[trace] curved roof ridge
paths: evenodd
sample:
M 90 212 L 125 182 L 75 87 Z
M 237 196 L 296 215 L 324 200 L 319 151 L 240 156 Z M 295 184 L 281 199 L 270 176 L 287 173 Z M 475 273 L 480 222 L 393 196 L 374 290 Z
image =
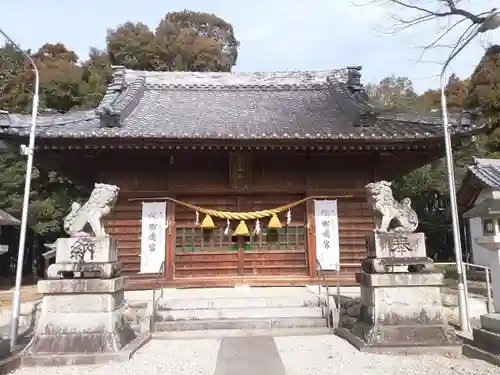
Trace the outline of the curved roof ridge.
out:
M 149 71 L 125 70 L 125 81 L 130 82 L 140 78 L 145 79 L 146 85 L 151 86 L 181 87 L 194 88 L 198 87 L 202 88 L 217 87 L 227 88 L 232 87 L 248 88 L 269 87 L 280 87 L 309 86 L 314 87 L 320 85 L 328 85 L 330 81 L 335 81 L 339 83 L 347 83 L 348 77 L 348 68 L 343 69 L 312 71 L 251 72 L 253 73 L 241 72 L 164 72 Z

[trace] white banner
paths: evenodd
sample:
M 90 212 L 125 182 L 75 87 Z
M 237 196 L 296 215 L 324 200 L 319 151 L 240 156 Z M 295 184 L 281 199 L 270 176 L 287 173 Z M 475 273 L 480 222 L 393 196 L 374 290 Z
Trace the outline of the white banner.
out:
M 166 202 L 143 202 L 142 207 L 141 250 L 140 273 L 158 273 L 161 264 L 165 259 L 165 249 L 166 217 Z
M 322 269 L 340 271 L 340 259 L 339 234 L 337 204 L 337 200 L 314 200 L 315 226 L 316 254 Z

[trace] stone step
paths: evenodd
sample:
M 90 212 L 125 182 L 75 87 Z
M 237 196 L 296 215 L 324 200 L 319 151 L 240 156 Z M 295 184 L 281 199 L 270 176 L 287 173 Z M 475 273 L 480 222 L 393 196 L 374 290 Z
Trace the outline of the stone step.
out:
M 211 330 L 252 329 L 294 328 L 305 328 L 326 327 L 327 322 L 325 318 L 312 318 L 308 317 L 296 318 L 288 318 L 269 319 L 237 319 L 229 320 L 225 319 L 207 320 L 168 321 L 159 322 L 155 323 L 155 331 L 177 331 L 200 330 Z
M 320 307 L 262 307 L 258 308 L 235 308 L 213 309 L 192 309 L 170 310 L 165 310 L 157 311 L 155 319 L 157 321 L 199 320 L 237 319 L 273 318 L 316 318 L 323 317 L 323 309 Z
M 492 332 L 479 328 L 473 328 L 473 339 L 470 344 L 477 348 L 485 350 L 494 355 L 500 355 L 500 334 Z
M 467 357 L 482 360 L 497 366 L 500 366 L 500 355 L 496 355 L 489 352 L 485 350 L 479 348 L 471 344 L 463 344 L 462 351 L 463 355 Z
M 168 310 L 184 310 L 207 309 L 222 309 L 245 308 L 268 308 L 291 307 L 298 307 L 319 306 L 319 298 L 311 294 L 307 296 L 284 296 L 262 297 L 249 297 L 209 298 L 173 298 L 160 300 L 157 305 L 157 311 Z
M 325 327 L 310 327 L 308 328 L 283 328 L 261 329 L 227 329 L 205 330 L 175 331 L 165 331 L 153 333 L 152 338 L 162 340 L 177 340 L 200 339 L 231 337 L 267 336 L 296 336 L 319 335 L 332 335 L 332 329 Z

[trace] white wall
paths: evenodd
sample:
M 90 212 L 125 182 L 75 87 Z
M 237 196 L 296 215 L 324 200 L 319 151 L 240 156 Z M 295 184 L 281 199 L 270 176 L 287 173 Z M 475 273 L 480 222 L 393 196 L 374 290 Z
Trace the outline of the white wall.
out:
M 475 238 L 482 236 L 482 220 L 479 218 L 473 218 L 469 220 L 469 230 L 468 235 L 470 239 L 471 248 L 472 252 L 472 263 L 480 265 L 489 267 L 488 251 L 490 251 L 483 247 L 476 244 Z M 499 199 L 499 191 L 488 188 L 484 188 L 480 193 L 475 201 L 473 206 L 474 206 L 480 203 L 484 200 L 493 198 L 495 199 Z
M 475 238 L 482 236 L 482 222 L 480 218 L 473 218 L 469 220 L 469 235 L 471 246 L 473 260 L 471 261 L 475 264 L 484 266 L 489 267 L 488 252 L 490 251 L 485 248 L 475 243 Z

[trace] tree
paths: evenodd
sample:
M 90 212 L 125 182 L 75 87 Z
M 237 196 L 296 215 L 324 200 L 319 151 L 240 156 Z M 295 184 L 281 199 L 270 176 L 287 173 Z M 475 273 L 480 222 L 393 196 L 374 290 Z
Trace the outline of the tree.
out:
M 0 48 L 0 109 L 15 112 L 21 112 L 28 111 L 31 107 L 31 97 L 33 90 L 33 80 L 30 80 L 31 73 L 25 61 L 25 56 L 11 44 L 7 44 Z
M 470 90 L 470 94 L 468 100 L 468 106 L 479 109 L 483 115 L 497 126 L 500 119 L 500 45 L 494 45 L 488 49 L 476 68 L 471 77 Z
M 112 69 L 111 69 L 109 57 L 106 51 L 101 51 L 95 48 L 91 48 L 89 55 L 89 59 L 82 64 L 82 83 L 83 87 L 82 90 L 85 94 L 81 106 L 84 108 L 96 108 L 101 100 L 107 89 L 107 85 L 110 81 L 112 77 Z
M 156 38 L 160 51 L 160 55 L 163 61 L 169 61 L 171 70 L 196 71 L 229 71 L 236 64 L 239 43 L 236 39 L 232 25 L 213 14 L 185 11 L 168 13 L 156 29 Z
M 62 112 L 66 112 L 82 103 L 84 99 L 84 93 L 82 90 L 82 68 L 78 63 L 78 56 L 72 51 L 67 49 L 64 45 L 59 43 L 55 44 L 48 43 L 43 46 L 33 55 L 35 62 L 39 68 L 41 89 L 40 93 L 42 105 L 50 109 L 54 109 Z
M 162 71 L 230 71 L 235 64 L 237 59 L 239 42 L 235 39 L 233 27 L 227 22 L 213 14 L 186 11 L 168 13 L 160 23 L 154 32 L 142 23 L 126 23 L 108 31 L 107 38 L 107 49 L 111 63 L 117 65 L 122 65 L 130 69 Z
M 367 92 L 372 102 L 378 107 L 396 110 L 408 110 L 413 107 L 417 98 L 417 95 L 414 90 L 412 81 L 406 77 L 398 77 L 394 76 L 387 77 L 381 80 L 378 85 L 367 85 Z
M 156 43 L 154 34 L 147 25 L 139 22 L 137 23 L 128 22 L 114 29 L 108 29 L 106 40 L 107 44 L 107 49 L 110 61 L 114 65 L 123 65 L 129 69 L 142 70 L 166 70 L 158 56 L 158 46 Z
M 445 88 L 445 94 L 447 98 L 448 110 L 451 113 L 459 113 L 468 107 L 469 80 L 462 81 L 456 74 L 452 74 L 449 78 L 448 82 Z M 441 110 L 441 90 L 430 89 L 423 93 L 418 99 L 418 107 L 425 112 L 437 112 Z

